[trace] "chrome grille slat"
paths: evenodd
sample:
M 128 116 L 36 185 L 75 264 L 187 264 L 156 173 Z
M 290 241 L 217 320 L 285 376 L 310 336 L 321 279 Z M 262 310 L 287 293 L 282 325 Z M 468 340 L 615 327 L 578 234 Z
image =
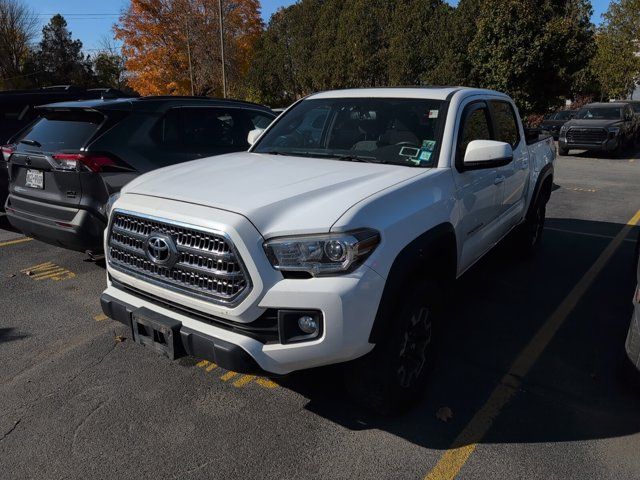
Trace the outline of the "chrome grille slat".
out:
M 108 261 L 113 268 L 166 287 L 206 298 L 217 303 L 230 304 L 238 301 L 251 290 L 251 282 L 243 263 L 230 240 L 224 234 L 214 233 L 152 217 L 146 217 L 130 212 L 114 211 L 108 238 Z M 159 233 L 170 236 L 179 252 L 175 264 L 169 267 L 157 265 L 147 255 L 147 238 L 152 234 Z

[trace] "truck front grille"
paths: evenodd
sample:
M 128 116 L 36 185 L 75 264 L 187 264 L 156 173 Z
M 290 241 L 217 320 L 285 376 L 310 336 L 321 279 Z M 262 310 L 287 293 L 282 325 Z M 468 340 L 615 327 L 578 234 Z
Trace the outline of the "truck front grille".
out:
M 572 144 L 579 144 L 598 145 L 606 140 L 608 134 L 606 130 L 601 128 L 593 128 L 571 127 L 567 133 L 567 143 Z
M 108 261 L 112 268 L 184 293 L 201 296 L 216 303 L 227 304 L 235 304 L 250 291 L 251 285 L 250 278 L 232 242 L 224 234 L 211 232 L 165 220 L 122 211 L 114 211 L 108 238 Z M 162 263 L 149 242 L 161 238 L 163 253 L 165 245 L 171 253 L 168 263 Z

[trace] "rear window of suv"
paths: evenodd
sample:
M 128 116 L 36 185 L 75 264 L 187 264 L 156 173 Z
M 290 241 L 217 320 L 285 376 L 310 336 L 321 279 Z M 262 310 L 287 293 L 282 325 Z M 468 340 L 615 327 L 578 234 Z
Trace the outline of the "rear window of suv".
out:
M 86 143 L 97 131 L 104 120 L 103 115 L 92 112 L 70 112 L 47 112 L 20 136 L 19 141 L 31 141 L 28 148 L 33 148 L 36 141 L 43 152 L 52 152 L 64 150 L 76 150 L 82 148 Z

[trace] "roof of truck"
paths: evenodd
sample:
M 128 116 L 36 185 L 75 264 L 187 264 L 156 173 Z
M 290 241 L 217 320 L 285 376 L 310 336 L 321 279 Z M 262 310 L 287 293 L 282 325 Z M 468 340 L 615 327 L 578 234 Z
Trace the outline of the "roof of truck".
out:
M 125 98 L 87 100 L 69 101 L 42 105 L 38 108 L 51 109 L 75 109 L 100 110 L 120 110 L 163 111 L 170 107 L 183 106 L 231 106 L 236 107 L 241 106 L 271 112 L 267 107 L 255 103 L 237 100 L 206 97 L 172 96 L 149 96 L 145 97 Z
M 479 94 L 488 94 L 506 96 L 502 93 L 491 90 L 467 87 L 451 86 L 418 86 L 414 87 L 401 87 L 369 88 L 334 90 L 316 93 L 306 98 L 312 99 L 335 98 L 405 98 L 416 98 L 440 100 L 445 100 L 454 94 L 459 92 L 463 92 L 470 95 Z

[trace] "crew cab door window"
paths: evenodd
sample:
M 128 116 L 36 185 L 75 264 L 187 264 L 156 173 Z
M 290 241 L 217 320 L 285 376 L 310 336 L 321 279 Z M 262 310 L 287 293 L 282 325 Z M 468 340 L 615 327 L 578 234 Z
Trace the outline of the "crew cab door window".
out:
M 468 144 L 472 141 L 477 140 L 489 140 L 493 139 L 490 126 L 491 124 L 489 111 L 485 104 L 483 103 L 474 107 L 472 111 L 468 113 L 464 122 L 462 133 L 459 138 L 457 163 L 461 167 Z
M 498 101 L 489 101 L 492 110 L 496 133 L 496 140 L 508 143 L 514 148 L 519 144 L 520 138 L 517 120 L 513 108 L 508 102 Z

